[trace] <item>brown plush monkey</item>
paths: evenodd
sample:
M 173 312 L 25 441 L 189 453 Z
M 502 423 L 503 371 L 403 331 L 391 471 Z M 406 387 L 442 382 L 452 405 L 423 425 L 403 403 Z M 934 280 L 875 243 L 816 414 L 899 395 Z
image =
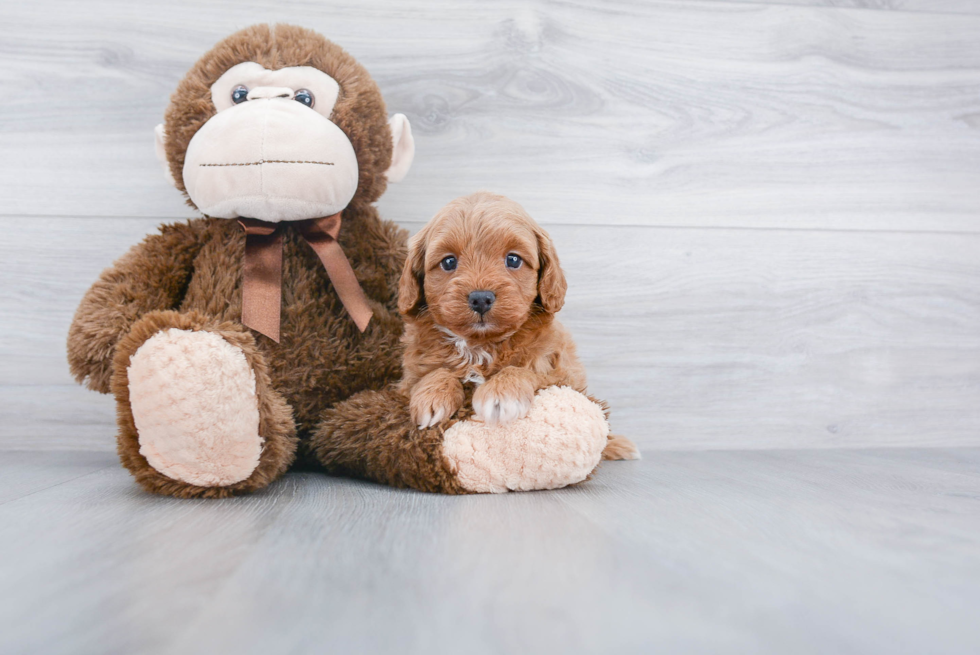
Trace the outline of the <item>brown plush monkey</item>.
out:
M 487 485 L 462 477 L 458 461 L 447 456 L 444 429 L 417 430 L 409 419 L 407 401 L 388 385 L 399 378 L 401 321 L 397 313 L 397 289 L 405 254 L 405 231 L 380 218 L 374 204 L 391 181 L 403 178 L 415 153 L 410 127 L 403 115 L 388 119 L 379 89 L 361 65 L 339 47 L 313 32 L 299 27 L 257 25 L 233 34 L 202 57 L 179 84 L 157 134 L 157 147 L 171 180 L 206 217 L 162 227 L 106 270 L 83 298 L 70 329 L 67 354 L 74 377 L 96 391 L 115 394 L 118 408 L 118 449 L 122 462 L 147 491 L 181 497 L 221 497 L 261 489 L 283 474 L 299 458 L 328 470 L 362 476 L 388 484 L 449 493 L 561 486 L 582 479 L 599 459 L 563 469 L 543 483 L 531 479 Z M 601 449 L 608 429 L 601 415 L 583 429 Z M 501 437 L 506 444 L 526 440 L 530 423 Z

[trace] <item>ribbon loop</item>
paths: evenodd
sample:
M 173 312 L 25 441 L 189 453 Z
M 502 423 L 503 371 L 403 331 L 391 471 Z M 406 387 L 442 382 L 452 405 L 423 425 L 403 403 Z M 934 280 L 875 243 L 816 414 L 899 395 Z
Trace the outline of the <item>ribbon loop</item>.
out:
M 242 323 L 279 343 L 280 331 L 282 265 L 282 234 L 277 223 L 242 217 L 239 221 L 246 235 L 242 311 Z M 373 313 L 350 264 L 337 240 L 341 225 L 341 212 L 331 216 L 295 222 L 297 229 L 318 255 L 343 305 L 361 332 L 367 328 Z
M 252 235 L 269 236 L 276 232 L 278 227 L 277 223 L 268 222 L 257 219 L 247 218 L 241 218 L 237 220 L 243 228 L 247 235 Z
M 303 235 L 308 241 L 312 238 L 322 238 L 329 237 L 335 240 L 338 238 L 341 226 L 341 215 L 338 213 L 333 215 L 321 218 L 296 221 L 295 224 Z

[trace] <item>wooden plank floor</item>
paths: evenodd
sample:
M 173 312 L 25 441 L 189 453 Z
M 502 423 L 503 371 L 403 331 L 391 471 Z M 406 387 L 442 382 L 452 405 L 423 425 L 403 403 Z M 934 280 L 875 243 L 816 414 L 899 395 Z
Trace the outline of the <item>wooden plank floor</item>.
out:
M 293 473 L 261 494 L 225 501 L 181 501 L 142 494 L 110 454 L 29 452 L 0 458 L 0 652 L 14 653 L 586 653 L 717 652 L 796 653 L 968 653 L 980 645 L 980 448 L 740 452 L 647 452 L 644 461 L 605 464 L 591 481 L 562 491 L 458 498 L 422 494 L 311 473 Z

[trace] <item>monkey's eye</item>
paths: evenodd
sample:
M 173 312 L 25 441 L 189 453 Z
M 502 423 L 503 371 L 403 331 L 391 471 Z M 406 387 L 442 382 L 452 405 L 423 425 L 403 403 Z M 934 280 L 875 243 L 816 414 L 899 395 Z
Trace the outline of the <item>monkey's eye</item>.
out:
M 314 96 L 309 90 L 305 89 L 301 89 L 296 91 L 293 99 L 307 106 L 312 108 L 314 104 L 315 100 Z
M 247 96 L 249 91 L 247 87 L 243 85 L 238 85 L 233 89 L 232 94 L 232 100 L 234 104 L 239 104 L 247 100 Z
M 456 269 L 458 262 L 455 256 L 450 255 L 446 257 L 441 260 L 440 265 L 443 270 L 448 272 Z
M 513 269 L 518 269 L 522 264 L 523 260 L 518 254 L 511 253 L 506 256 L 506 267 Z

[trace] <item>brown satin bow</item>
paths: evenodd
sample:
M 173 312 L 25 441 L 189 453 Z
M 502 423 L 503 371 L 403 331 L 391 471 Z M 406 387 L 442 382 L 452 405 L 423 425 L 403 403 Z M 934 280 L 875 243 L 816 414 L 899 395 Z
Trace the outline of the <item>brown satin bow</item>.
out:
M 242 323 L 279 343 L 280 327 L 282 262 L 282 234 L 277 223 L 242 217 L 239 221 L 246 234 L 242 314 Z M 348 313 L 362 332 L 366 329 L 372 316 L 372 310 L 347 258 L 337 241 L 341 225 L 341 212 L 331 216 L 292 222 L 319 257 L 340 299 Z

